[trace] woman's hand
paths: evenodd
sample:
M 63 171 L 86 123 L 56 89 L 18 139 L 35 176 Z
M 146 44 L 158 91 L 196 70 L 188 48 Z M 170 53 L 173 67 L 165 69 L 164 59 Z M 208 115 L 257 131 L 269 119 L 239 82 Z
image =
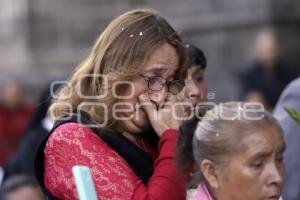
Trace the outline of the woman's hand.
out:
M 183 120 L 187 115 L 185 111 L 184 105 L 182 103 L 177 97 L 176 95 L 169 94 L 166 102 L 158 106 L 150 100 L 147 94 L 142 94 L 139 98 L 139 102 L 141 106 L 145 111 L 146 112 L 152 126 L 155 131 L 158 135 L 160 138 L 164 132 L 168 129 L 178 129 L 181 124 Z

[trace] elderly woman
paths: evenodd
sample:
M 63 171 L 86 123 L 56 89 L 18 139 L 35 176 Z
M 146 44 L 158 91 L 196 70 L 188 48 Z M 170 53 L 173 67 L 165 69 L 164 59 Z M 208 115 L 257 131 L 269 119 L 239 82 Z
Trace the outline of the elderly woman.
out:
M 40 146 L 36 159 L 36 171 L 37 177 L 45 193 L 52 199 L 76 199 L 77 195 L 71 169 L 75 165 L 85 165 L 89 167 L 95 184 L 97 194 L 99 199 L 150 199 L 163 200 L 167 199 L 178 200 L 185 198 L 185 190 L 182 178 L 177 176 L 176 167 L 174 163 L 177 133 L 180 121 L 171 115 L 175 113 L 181 115 L 185 110 L 177 105 L 175 110 L 170 108 L 177 102 L 175 95 L 183 89 L 186 72 L 185 62 L 186 58 L 185 49 L 178 34 L 168 23 L 165 19 L 150 11 L 144 10 L 133 10 L 114 19 L 100 35 L 90 53 L 85 60 L 76 70 L 68 82 L 56 96 L 53 104 L 50 109 L 50 114 L 56 121 L 53 129 Z
M 285 143 L 283 138 L 282 131 L 275 119 L 269 114 L 256 105 L 237 102 L 230 102 L 216 106 L 205 114 L 202 120 L 193 119 L 184 123 L 180 128 L 181 136 L 178 141 L 178 160 L 182 168 L 188 176 L 193 168 L 201 173 L 201 182 L 198 187 L 196 195 L 191 198 L 193 200 L 279 200 L 282 188 L 284 172 L 283 153 L 285 149 Z M 191 144 L 193 148 L 189 148 Z

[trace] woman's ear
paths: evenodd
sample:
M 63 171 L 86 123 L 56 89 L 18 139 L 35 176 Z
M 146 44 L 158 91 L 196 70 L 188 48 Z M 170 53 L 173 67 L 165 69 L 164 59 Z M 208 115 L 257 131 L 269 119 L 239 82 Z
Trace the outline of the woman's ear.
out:
M 205 179 L 209 184 L 211 188 L 215 190 L 220 188 L 220 177 L 218 173 L 217 167 L 216 166 L 211 160 L 205 159 L 201 162 L 200 167 L 200 169 Z

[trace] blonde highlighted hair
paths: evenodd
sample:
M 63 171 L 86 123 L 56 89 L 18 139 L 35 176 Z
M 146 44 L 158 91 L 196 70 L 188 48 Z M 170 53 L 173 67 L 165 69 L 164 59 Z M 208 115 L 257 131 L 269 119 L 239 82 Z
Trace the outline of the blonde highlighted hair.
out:
M 186 73 L 186 54 L 184 46 L 179 35 L 169 24 L 165 19 L 151 11 L 142 9 L 138 9 L 124 13 L 112 21 L 101 34 L 95 43 L 90 53 L 84 61 L 78 66 L 66 85 L 59 92 L 50 109 L 50 115 L 54 120 L 69 115 L 75 110 L 83 110 L 89 114 L 92 122 L 98 124 L 102 124 L 105 116 L 108 123 L 104 127 L 113 127 L 116 123 L 111 110 L 105 111 L 102 106 L 97 106 L 97 103 L 104 103 L 109 109 L 118 100 L 114 97 L 111 85 L 117 81 L 129 81 L 143 70 L 145 64 L 151 53 L 164 43 L 168 43 L 176 49 L 179 59 L 179 65 L 175 78 L 180 79 L 184 78 Z M 107 82 L 102 78 L 101 75 L 107 75 Z M 121 85 L 115 90 L 124 90 Z M 110 76 L 111 72 L 115 75 Z M 79 105 L 85 104 L 84 107 Z M 100 98 L 93 98 L 98 96 Z

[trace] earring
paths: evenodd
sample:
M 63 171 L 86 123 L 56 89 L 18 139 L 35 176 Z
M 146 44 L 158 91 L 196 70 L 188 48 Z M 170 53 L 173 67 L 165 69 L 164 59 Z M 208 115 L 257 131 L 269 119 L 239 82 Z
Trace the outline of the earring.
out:
M 218 190 L 220 188 L 217 186 L 212 186 L 213 191 L 214 190 Z

